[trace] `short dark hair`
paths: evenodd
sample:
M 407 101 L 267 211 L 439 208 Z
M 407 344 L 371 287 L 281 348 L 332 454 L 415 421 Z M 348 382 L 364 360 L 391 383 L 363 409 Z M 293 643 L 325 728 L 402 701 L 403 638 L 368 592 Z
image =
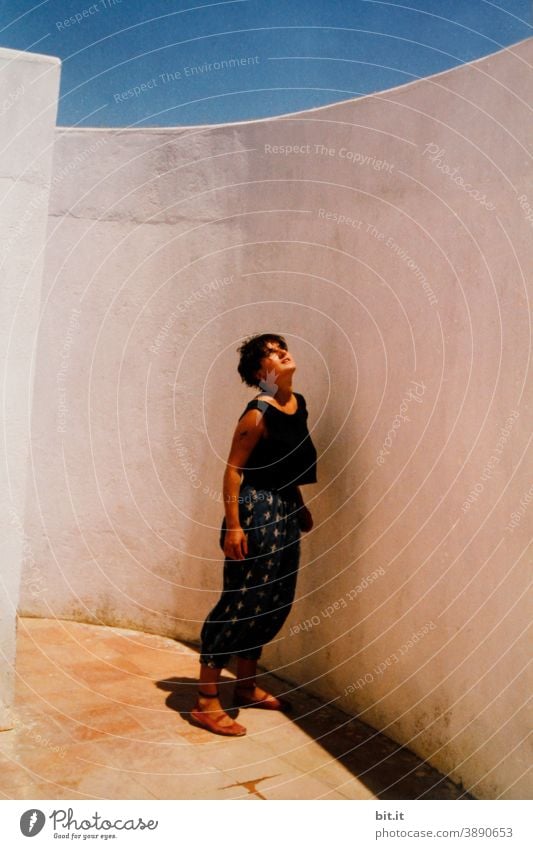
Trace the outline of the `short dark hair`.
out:
M 259 387 L 260 383 L 256 376 L 257 371 L 261 368 L 261 359 L 268 355 L 267 342 L 275 342 L 284 350 L 289 350 L 286 341 L 282 336 L 275 334 L 262 334 L 247 338 L 237 350 L 240 354 L 240 358 L 238 366 L 238 371 L 243 382 L 252 387 Z

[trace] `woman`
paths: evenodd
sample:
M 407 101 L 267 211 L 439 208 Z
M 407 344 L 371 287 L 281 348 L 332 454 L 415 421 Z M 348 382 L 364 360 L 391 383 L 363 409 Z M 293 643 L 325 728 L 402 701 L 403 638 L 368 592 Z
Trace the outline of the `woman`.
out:
M 283 337 L 276 334 L 264 334 L 249 338 L 240 346 L 238 371 L 245 384 L 263 390 L 247 406 L 236 426 L 224 476 L 223 489 L 225 515 L 222 525 L 220 543 L 225 555 L 222 596 L 206 618 L 201 632 L 200 677 L 197 703 L 191 714 L 196 723 L 216 733 L 228 736 L 242 736 L 247 730 L 224 711 L 219 700 L 218 685 L 221 672 L 232 654 L 237 656 L 237 678 L 233 705 L 275 710 L 289 710 L 290 704 L 264 691 L 256 684 L 256 669 L 263 645 L 277 634 L 287 617 L 294 598 L 300 551 L 300 531 L 310 531 L 313 525 L 311 513 L 304 505 L 299 486 L 316 482 L 316 451 L 307 428 L 307 411 L 304 397 L 291 389 L 296 366 Z

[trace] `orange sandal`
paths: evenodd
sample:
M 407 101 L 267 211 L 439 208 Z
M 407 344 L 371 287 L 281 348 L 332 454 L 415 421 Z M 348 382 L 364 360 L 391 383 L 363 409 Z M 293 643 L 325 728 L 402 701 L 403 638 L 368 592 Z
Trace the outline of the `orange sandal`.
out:
M 242 694 L 245 692 L 252 692 L 256 685 L 251 688 L 235 688 L 233 704 L 234 707 L 253 707 L 268 710 L 276 710 L 284 713 L 288 713 L 292 711 L 292 705 L 286 700 L 279 696 L 268 695 L 257 700 Z
M 209 717 L 209 712 L 200 710 L 197 702 L 197 707 L 192 710 L 190 715 L 193 720 L 202 727 L 214 733 L 224 736 L 230 736 L 232 737 L 243 736 L 247 733 L 245 727 L 234 721 L 229 725 L 221 725 L 220 722 L 228 714 L 224 714 L 215 719 Z M 212 694 L 208 694 L 198 690 L 198 694 L 203 698 L 218 698 L 220 693 Z

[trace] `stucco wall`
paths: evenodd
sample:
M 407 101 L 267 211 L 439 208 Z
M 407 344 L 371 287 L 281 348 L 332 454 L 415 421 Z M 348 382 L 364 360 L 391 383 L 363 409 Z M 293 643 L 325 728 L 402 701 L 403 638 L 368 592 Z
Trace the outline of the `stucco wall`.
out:
M 1 575 L 0 588 L 0 730 L 10 727 L 14 680 L 16 617 L 22 566 L 26 567 L 25 580 L 30 580 L 35 568 L 32 558 L 31 545 L 25 533 L 26 477 L 29 447 L 33 376 L 32 363 L 36 341 L 51 170 L 60 67 L 59 59 L 0 48 L 0 348 L 2 400 L 1 459 L 0 470 Z
M 33 474 L 28 493 L 29 526 L 46 579 L 42 594 L 23 593 L 22 612 L 129 626 L 194 640 L 220 588 L 221 479 L 234 422 L 250 396 L 236 374 L 236 345 L 248 334 L 272 329 L 286 334 L 298 364 L 294 387 L 307 397 L 313 435 L 320 454 L 319 483 L 305 490 L 317 525 L 304 541 L 297 599 L 286 628 L 264 652 L 264 661 L 280 675 L 319 694 L 413 749 L 480 798 L 526 796 L 525 701 L 527 547 L 531 510 L 531 464 L 526 464 L 531 415 L 529 290 L 532 240 L 527 205 L 533 202 L 528 146 L 531 41 L 480 61 L 385 93 L 277 119 L 214 127 L 119 131 L 58 129 L 34 408 Z

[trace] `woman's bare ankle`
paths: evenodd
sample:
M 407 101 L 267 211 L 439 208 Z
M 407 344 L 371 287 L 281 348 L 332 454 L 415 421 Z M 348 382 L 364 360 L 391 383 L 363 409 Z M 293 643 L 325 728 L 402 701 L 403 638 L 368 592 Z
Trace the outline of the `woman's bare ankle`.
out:
M 210 710 L 220 710 L 221 708 L 220 700 L 218 696 L 214 696 L 213 698 L 202 696 L 198 693 L 197 701 L 201 708 L 207 707 L 212 709 Z

